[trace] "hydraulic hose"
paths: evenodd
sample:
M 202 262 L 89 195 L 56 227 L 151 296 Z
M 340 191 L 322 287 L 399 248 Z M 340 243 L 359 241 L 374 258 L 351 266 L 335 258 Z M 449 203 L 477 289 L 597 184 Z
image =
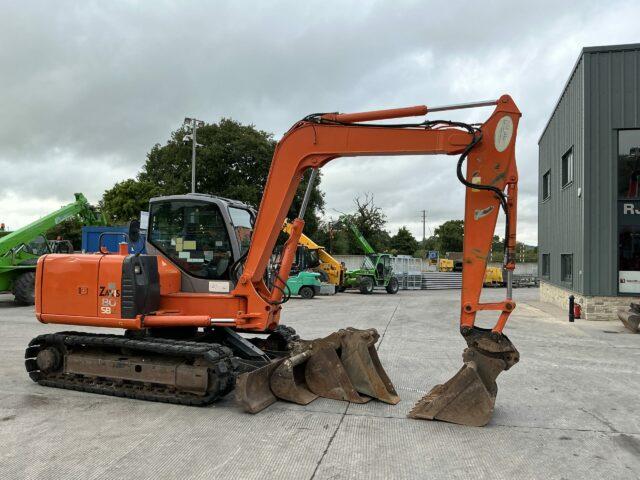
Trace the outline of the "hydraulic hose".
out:
M 303 118 L 302 122 L 323 123 L 364 127 L 387 128 L 422 128 L 431 130 L 442 126 L 446 126 L 458 128 L 465 130 L 472 135 L 472 140 L 465 148 L 459 157 L 456 168 L 456 174 L 459 181 L 468 188 L 490 191 L 494 193 L 498 199 L 505 214 L 504 259 L 505 265 L 511 262 L 508 239 L 510 230 L 510 223 L 509 208 L 507 197 L 503 191 L 495 186 L 483 184 L 476 184 L 467 181 L 462 171 L 462 166 L 471 151 L 482 139 L 482 131 L 473 125 L 462 122 L 458 122 L 447 120 L 434 120 L 417 123 L 402 123 L 390 124 L 368 123 L 346 123 L 321 117 L 326 113 L 314 113 Z

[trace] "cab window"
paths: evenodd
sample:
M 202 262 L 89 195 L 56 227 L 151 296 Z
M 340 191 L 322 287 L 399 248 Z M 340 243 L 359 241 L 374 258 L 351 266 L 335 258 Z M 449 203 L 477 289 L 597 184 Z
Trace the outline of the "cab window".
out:
M 248 251 L 250 245 L 254 219 L 252 214 L 247 210 L 241 208 L 229 207 L 229 212 L 239 247 L 240 255 L 242 255 Z
M 45 237 L 41 235 L 37 237 L 31 241 L 27 244 L 25 244 L 25 251 L 30 254 L 40 256 L 47 253 L 50 253 L 49 245 Z
M 149 241 L 179 267 L 188 273 L 196 277 L 216 280 L 229 278 L 229 267 L 233 262 L 231 245 L 224 219 L 217 205 L 213 204 L 190 201 L 172 201 L 152 204 L 150 214 L 150 230 Z

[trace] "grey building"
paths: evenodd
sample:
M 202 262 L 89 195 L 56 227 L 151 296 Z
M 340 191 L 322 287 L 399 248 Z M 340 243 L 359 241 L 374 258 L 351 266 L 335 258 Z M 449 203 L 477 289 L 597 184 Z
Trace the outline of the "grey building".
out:
M 583 48 L 539 141 L 539 273 L 541 280 L 541 300 L 567 305 L 569 295 L 573 293 L 589 319 L 613 319 L 617 308 L 640 296 L 640 44 Z

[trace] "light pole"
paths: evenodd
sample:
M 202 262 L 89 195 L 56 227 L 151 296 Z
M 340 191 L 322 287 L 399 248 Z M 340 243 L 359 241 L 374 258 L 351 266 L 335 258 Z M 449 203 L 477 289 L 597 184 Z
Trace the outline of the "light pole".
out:
M 193 118 L 185 117 L 184 121 L 183 126 L 190 128 L 192 133 L 184 136 L 183 141 L 192 140 L 192 167 L 191 184 L 192 186 L 191 193 L 196 193 L 196 147 L 201 145 L 197 144 L 197 127 L 204 127 L 204 121 Z

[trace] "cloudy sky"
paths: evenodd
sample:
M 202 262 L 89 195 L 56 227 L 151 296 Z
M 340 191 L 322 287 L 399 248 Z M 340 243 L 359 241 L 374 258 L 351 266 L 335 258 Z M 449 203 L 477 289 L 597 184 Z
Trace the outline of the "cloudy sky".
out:
M 163 143 L 186 115 L 214 122 L 224 115 L 280 135 L 295 121 L 311 111 L 354 111 L 421 104 L 434 105 L 495 98 L 506 92 L 513 96 L 522 111 L 517 152 L 520 175 L 519 239 L 537 244 L 537 140 L 582 47 L 640 41 L 637 25 L 640 9 L 638 1 L 403 1 L 175 2 L 168 1 L 110 2 L 18 2 L 0 0 L 0 220 L 15 229 L 72 200 L 73 191 L 82 191 L 95 203 L 114 182 L 136 175 L 153 143 Z M 336 215 L 332 209 L 351 211 L 353 195 L 371 192 L 388 215 L 390 231 L 406 224 L 419 238 L 422 234 L 420 210 L 427 209 L 429 229 L 447 219 L 462 218 L 464 188 L 455 180 L 455 159 L 450 157 L 338 159 L 325 168 L 322 188 L 326 193 L 327 215 Z M 481 121 L 491 112 L 485 109 L 446 118 Z

